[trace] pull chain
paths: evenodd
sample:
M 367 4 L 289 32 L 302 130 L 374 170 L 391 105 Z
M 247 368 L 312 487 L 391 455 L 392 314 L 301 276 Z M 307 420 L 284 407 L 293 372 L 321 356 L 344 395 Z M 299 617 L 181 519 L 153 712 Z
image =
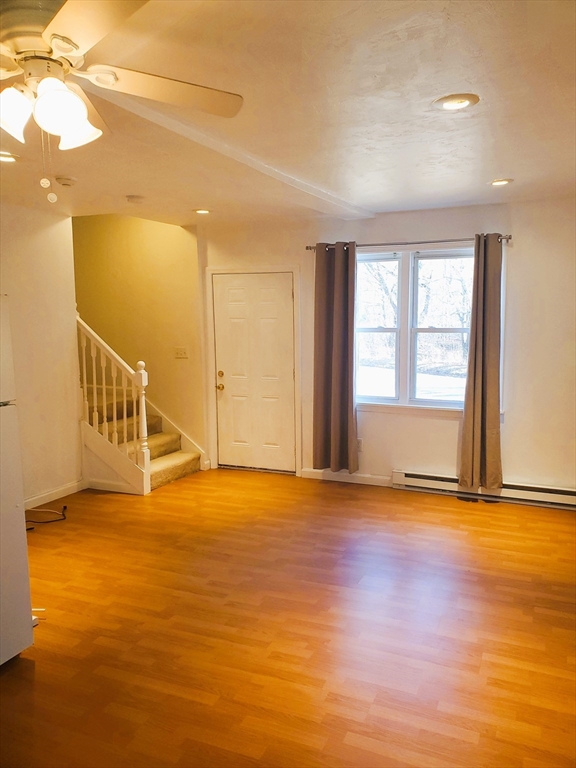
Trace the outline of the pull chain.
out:
M 49 175 L 52 180 L 54 177 L 52 164 L 51 141 L 51 137 L 48 133 L 47 137 L 48 145 L 48 159 Z M 58 200 L 57 196 L 54 192 L 50 192 L 47 196 L 48 202 L 54 203 Z
M 53 177 L 52 161 L 50 135 L 41 129 L 42 164 L 43 162 L 43 177 L 40 181 L 40 185 L 45 189 L 49 189 L 51 186 L 50 178 Z M 58 200 L 57 195 L 53 192 L 48 192 L 47 197 L 49 202 L 54 203 Z M 48 172 L 47 174 L 46 159 L 46 142 L 48 146 Z
M 49 188 L 51 184 L 49 178 L 47 177 L 46 162 L 45 134 L 44 130 L 41 129 L 41 142 L 42 156 L 43 176 L 40 181 L 40 185 L 45 189 Z

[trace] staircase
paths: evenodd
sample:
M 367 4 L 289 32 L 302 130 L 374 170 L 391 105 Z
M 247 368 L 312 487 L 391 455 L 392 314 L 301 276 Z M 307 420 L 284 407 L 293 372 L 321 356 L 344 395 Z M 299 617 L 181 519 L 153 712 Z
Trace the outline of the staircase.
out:
M 162 416 L 149 412 L 145 394 L 148 378 L 144 363 L 139 361 L 135 372 L 78 316 L 80 371 L 82 399 L 83 474 L 87 487 L 142 495 L 200 470 L 201 452 L 182 451 L 182 435 L 174 431 L 163 432 Z
M 163 432 L 162 417 L 147 412 L 146 422 L 147 426 L 147 444 L 150 455 L 150 491 L 200 470 L 200 452 L 186 452 L 181 449 L 181 433 L 173 432 Z M 126 433 L 128 441 L 126 445 L 128 457 L 134 461 L 138 450 L 138 441 L 133 439 L 134 435 L 133 402 L 127 401 L 127 426 Z M 120 420 L 118 431 L 118 443 L 121 451 L 124 447 L 124 439 L 123 420 Z M 108 401 L 106 409 L 108 423 L 112 422 L 112 409 L 114 405 L 112 401 Z M 103 415 L 103 408 L 99 405 L 99 432 L 102 433 Z M 120 404 L 116 403 L 118 418 L 120 418 Z

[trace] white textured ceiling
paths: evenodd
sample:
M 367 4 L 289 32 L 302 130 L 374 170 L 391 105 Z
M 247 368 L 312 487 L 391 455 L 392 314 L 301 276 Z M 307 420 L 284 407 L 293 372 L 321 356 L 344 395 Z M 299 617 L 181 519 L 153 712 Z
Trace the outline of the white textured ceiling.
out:
M 194 208 L 209 207 L 215 219 L 325 215 L 358 218 L 381 212 L 537 198 L 570 193 L 574 188 L 575 4 L 569 0 L 152 0 L 92 50 L 88 62 L 122 65 L 240 93 L 246 101 L 237 118 L 223 119 L 92 88 L 90 94 L 112 131 L 86 148 L 52 154 L 54 174 L 76 176 L 76 186 L 59 192 L 58 210 L 71 214 L 128 213 L 180 224 L 194 223 Z M 31 122 L 24 147 L 2 133 L 2 148 L 20 153 L 22 162 L 2 168 L 2 197 L 24 204 L 49 205 L 38 183 L 42 170 L 38 128 Z M 434 99 L 451 92 L 475 92 L 482 98 L 477 106 L 461 113 L 440 112 L 430 105 Z M 508 188 L 492 188 L 488 182 L 497 176 L 516 179 Z M 128 194 L 145 197 L 138 207 L 125 201 Z

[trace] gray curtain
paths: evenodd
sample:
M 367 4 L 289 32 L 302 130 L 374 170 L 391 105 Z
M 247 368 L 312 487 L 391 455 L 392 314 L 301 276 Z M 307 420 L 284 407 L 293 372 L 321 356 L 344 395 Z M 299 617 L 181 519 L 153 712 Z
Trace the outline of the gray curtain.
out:
M 461 490 L 476 492 L 479 487 L 492 491 L 502 488 L 502 473 L 500 439 L 500 353 L 502 246 L 499 234 L 475 235 L 474 275 L 468 368 L 464 407 L 461 449 L 461 464 L 459 482 Z
M 358 470 L 357 432 L 354 387 L 354 311 L 356 268 L 356 244 L 340 242 L 333 245 L 319 243 L 316 247 L 315 282 L 314 387 L 313 436 L 313 467 L 319 469 L 329 468 L 335 472 L 347 468 L 350 474 Z

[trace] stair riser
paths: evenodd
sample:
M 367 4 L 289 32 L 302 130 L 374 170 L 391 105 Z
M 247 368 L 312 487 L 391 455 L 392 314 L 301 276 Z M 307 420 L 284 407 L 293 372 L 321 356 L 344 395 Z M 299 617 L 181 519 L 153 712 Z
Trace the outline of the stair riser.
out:
M 111 405 L 107 410 L 106 415 L 107 422 L 111 425 L 113 420 L 113 409 Z M 116 412 L 117 420 L 119 424 L 123 419 L 123 408 L 117 405 Z M 97 411 L 98 423 L 101 424 L 104 422 L 104 418 L 101 406 Z M 131 405 L 127 410 L 126 417 L 131 419 L 133 416 L 133 409 Z M 90 407 L 88 412 L 91 424 L 94 420 L 94 413 L 92 408 Z
M 165 436 L 170 439 L 158 441 L 154 439 L 149 439 L 150 460 L 182 450 L 181 449 L 181 437 L 178 433 L 173 435 Z M 133 456 L 134 446 L 129 446 L 128 456 Z M 156 433 L 152 435 L 149 434 L 149 438 L 153 438 L 157 434 L 162 436 L 162 433 Z
M 151 475 L 151 490 L 155 489 L 168 484 L 175 480 L 180 479 L 191 474 L 199 471 L 200 467 L 200 460 L 199 456 L 195 456 L 194 458 L 184 464 L 166 471 L 155 473 L 153 469 Z
M 106 414 L 108 421 L 112 420 L 114 409 L 114 403 L 110 393 L 107 393 L 105 409 L 102 403 L 102 393 L 100 388 L 97 392 L 97 411 L 100 424 L 103 420 L 103 413 L 106 409 Z M 122 397 L 122 391 L 117 391 L 116 412 L 117 419 L 123 418 L 124 409 L 124 405 Z M 127 391 L 126 412 L 127 417 L 131 417 L 134 412 L 134 403 L 131 391 Z M 90 415 L 92 421 L 93 409 L 93 395 L 91 387 L 88 387 L 87 393 L 87 397 Z
M 124 435 L 124 424 L 123 419 L 117 422 L 118 443 L 120 444 L 134 439 L 134 426 L 133 419 L 128 419 L 127 422 L 126 439 Z M 162 432 L 162 421 L 161 417 L 151 415 L 147 417 L 148 435 L 156 434 Z M 113 430 L 113 426 L 112 422 L 108 422 L 108 439 L 111 441 Z M 102 435 L 104 432 L 104 424 L 99 424 L 99 431 Z
M 111 402 L 106 404 L 106 417 L 109 422 L 113 420 L 114 404 Z M 123 419 L 123 402 L 116 402 L 116 416 L 118 420 Z M 132 417 L 134 412 L 132 399 L 126 403 L 126 414 L 128 418 Z M 99 422 L 103 422 L 103 409 L 101 405 L 96 409 L 98 410 Z

